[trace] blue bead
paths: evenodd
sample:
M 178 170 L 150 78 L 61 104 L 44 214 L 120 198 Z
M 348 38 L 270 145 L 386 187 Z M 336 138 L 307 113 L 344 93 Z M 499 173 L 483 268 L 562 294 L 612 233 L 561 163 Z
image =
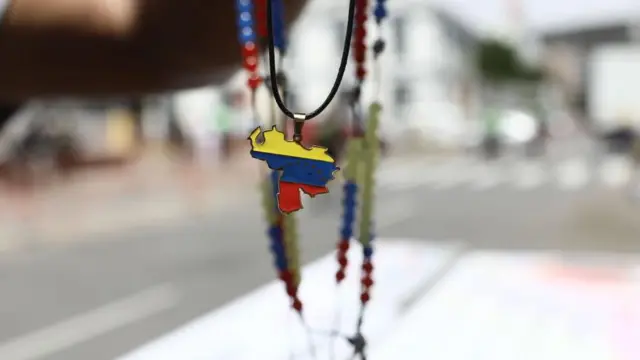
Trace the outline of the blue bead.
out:
M 275 241 L 275 240 L 280 241 L 280 240 L 282 236 L 282 230 L 280 227 L 276 226 L 273 226 L 269 228 L 269 235 L 271 239 Z
M 279 258 L 275 260 L 275 265 L 278 270 L 283 271 L 287 270 L 288 266 L 286 260 L 287 259 Z
M 284 248 L 283 250 L 280 246 L 274 245 L 272 245 L 271 248 L 274 258 L 282 258 L 283 256 L 286 257 L 284 253 Z
M 271 172 L 270 176 L 274 193 L 275 194 L 277 194 L 279 189 L 279 185 L 280 173 L 277 171 L 275 170 Z
M 344 239 L 350 239 L 352 237 L 353 233 L 351 229 L 343 229 L 341 232 L 341 238 Z
M 273 31 L 274 39 L 274 46 L 280 50 L 281 52 L 285 52 L 287 44 L 286 39 L 285 33 L 284 10 L 284 6 L 282 0 L 273 0 L 272 5 Z
M 377 7 L 375 8 L 374 13 L 375 17 L 379 19 L 385 18 L 387 15 L 387 11 L 385 7 L 381 4 L 379 3 Z
M 271 248 L 276 252 L 281 253 L 285 251 L 284 245 L 280 239 L 276 237 L 275 237 L 271 239 Z
M 253 6 L 253 2 L 250 0 L 237 0 L 236 3 L 238 7 L 251 7 Z
M 344 223 L 352 224 L 354 222 L 355 218 L 355 214 L 353 213 L 345 213 L 343 216 Z
M 240 29 L 241 30 L 246 27 L 253 29 L 254 25 L 254 22 L 252 18 L 250 17 L 247 19 L 241 19 L 243 18 L 238 19 L 237 24 Z
M 370 259 L 372 257 L 373 253 L 373 248 L 371 247 L 365 247 L 363 250 L 363 254 L 366 259 Z
M 240 38 L 241 43 L 255 42 L 255 35 L 254 33 L 250 33 L 248 34 L 242 34 Z

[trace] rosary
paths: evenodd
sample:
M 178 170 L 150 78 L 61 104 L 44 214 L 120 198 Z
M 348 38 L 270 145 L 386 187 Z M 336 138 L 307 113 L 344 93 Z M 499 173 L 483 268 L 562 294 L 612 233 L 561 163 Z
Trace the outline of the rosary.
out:
M 284 7 L 282 0 L 237 0 L 239 38 L 242 48 L 243 66 L 248 75 L 247 85 L 252 93 L 252 107 L 257 127 L 250 135 L 252 157 L 267 162 L 270 171 L 261 178 L 262 205 L 268 225 L 267 233 L 279 279 L 283 282 L 292 308 L 300 319 L 310 338 L 312 330 L 305 320 L 303 303 L 298 293 L 301 280 L 296 212 L 302 208 L 300 191 L 312 197 L 328 192 L 327 184 L 339 169 L 323 147 L 314 146 L 307 148 L 302 145 L 302 129 L 305 121 L 315 118 L 327 108 L 338 91 L 346 69 L 351 49 L 355 66 L 356 85 L 353 90 L 350 104 L 352 112 L 351 135 L 347 145 L 346 164 L 343 173 L 343 212 L 336 254 L 338 268 L 335 274 L 336 288 L 346 279 L 347 254 L 351 244 L 358 215 L 358 239 L 362 249 L 360 292 L 360 307 L 354 334 L 350 336 L 334 331 L 328 332 L 331 339 L 341 338 L 353 347 L 353 358 L 366 359 L 366 341 L 362 328 L 366 306 L 371 298 L 370 292 L 373 285 L 373 238 L 374 175 L 379 151 L 378 130 L 381 107 L 379 100 L 375 100 L 368 108 L 365 120 L 361 98 L 362 87 L 367 75 L 366 62 L 367 56 L 366 27 L 370 5 L 368 0 L 350 0 L 346 34 L 338 73 L 329 94 L 317 109 L 307 114 L 292 112 L 287 106 L 288 84 L 282 63 L 287 51 L 287 39 L 285 34 Z M 271 130 L 263 131 L 257 116 L 255 92 L 263 83 L 269 83 L 272 96 Z M 372 47 L 376 65 L 385 47 L 380 26 L 387 15 L 386 0 L 375 0 L 373 13 L 378 29 L 378 38 Z M 267 47 L 269 76 L 262 76 L 259 69 L 261 54 Z M 291 141 L 286 134 L 286 119 L 292 119 L 294 123 Z M 314 345 L 310 340 L 309 352 L 315 357 Z M 339 312 L 336 314 L 334 330 L 340 322 Z M 375 99 L 380 96 L 376 88 Z M 279 116 L 276 106 L 284 116 Z

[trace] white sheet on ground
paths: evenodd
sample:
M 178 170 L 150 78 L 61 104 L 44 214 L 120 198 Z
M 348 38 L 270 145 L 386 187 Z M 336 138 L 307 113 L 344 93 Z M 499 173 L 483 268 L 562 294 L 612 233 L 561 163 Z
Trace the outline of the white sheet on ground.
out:
M 299 321 L 289 309 L 282 283 L 274 281 L 269 284 L 127 355 L 119 360 L 287 360 L 294 352 L 297 360 L 312 359 L 308 349 L 309 340 Z M 369 341 L 375 343 L 385 337 L 392 324 L 398 319 L 401 304 L 456 256 L 460 246 L 452 243 L 445 245 L 399 240 L 377 242 L 375 275 L 376 283 L 364 326 Z M 328 330 L 334 328 L 334 318 L 337 308 L 342 315 L 340 330 L 350 335 L 354 330 L 358 311 L 360 248 L 352 245 L 347 280 L 339 292 L 335 291 L 334 276 L 337 266 L 333 253 L 304 267 L 301 297 L 305 303 L 307 321 L 310 327 L 319 330 Z M 331 345 L 326 336 L 313 336 L 318 359 L 326 359 Z M 351 349 L 338 340 L 333 344 L 338 359 L 350 357 Z
M 630 259 L 624 267 L 620 267 L 622 256 L 601 256 L 597 259 L 589 258 L 587 262 L 568 264 L 556 254 L 475 253 L 465 256 L 437 287 L 423 297 L 390 332 L 389 337 L 378 346 L 371 349 L 369 360 L 482 360 L 486 359 L 497 360 L 565 360 L 570 359 L 593 360 L 640 360 L 640 284 L 637 273 L 639 261 Z

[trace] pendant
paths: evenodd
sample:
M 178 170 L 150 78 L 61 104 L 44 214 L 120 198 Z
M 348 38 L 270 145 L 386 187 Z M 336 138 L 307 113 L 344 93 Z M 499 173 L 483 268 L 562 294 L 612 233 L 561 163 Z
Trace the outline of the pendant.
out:
M 250 154 L 254 159 L 265 161 L 271 170 L 282 171 L 278 183 L 277 201 L 279 210 L 286 214 L 298 211 L 303 208 L 301 196 L 301 191 L 311 197 L 329 192 L 328 183 L 334 179 L 334 173 L 339 170 L 335 163 L 334 158 L 329 155 L 325 147 L 314 146 L 307 148 L 294 141 L 286 140 L 284 133 L 279 131 L 273 126 L 271 130 L 263 131 L 259 126 L 250 134 L 249 138 L 251 146 Z M 257 139 L 261 132 L 265 140 L 260 144 Z

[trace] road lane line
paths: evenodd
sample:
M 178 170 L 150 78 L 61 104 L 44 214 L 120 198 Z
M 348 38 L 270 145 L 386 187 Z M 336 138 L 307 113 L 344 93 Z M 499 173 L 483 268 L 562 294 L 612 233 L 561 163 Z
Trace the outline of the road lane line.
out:
M 169 284 L 154 287 L 126 298 L 72 318 L 54 325 L 0 344 L 0 359 L 7 360 L 31 360 L 40 359 L 55 353 L 72 347 L 117 329 L 145 319 L 174 307 L 178 304 L 180 296 L 176 288 Z
M 600 169 L 602 180 L 605 186 L 612 188 L 618 188 L 627 184 L 631 178 L 633 164 L 628 159 L 621 157 L 612 157 L 601 163 Z
M 563 190 L 577 190 L 587 185 L 589 181 L 589 170 L 587 165 L 584 160 L 576 159 L 564 161 L 558 168 L 557 173 L 559 185 Z

